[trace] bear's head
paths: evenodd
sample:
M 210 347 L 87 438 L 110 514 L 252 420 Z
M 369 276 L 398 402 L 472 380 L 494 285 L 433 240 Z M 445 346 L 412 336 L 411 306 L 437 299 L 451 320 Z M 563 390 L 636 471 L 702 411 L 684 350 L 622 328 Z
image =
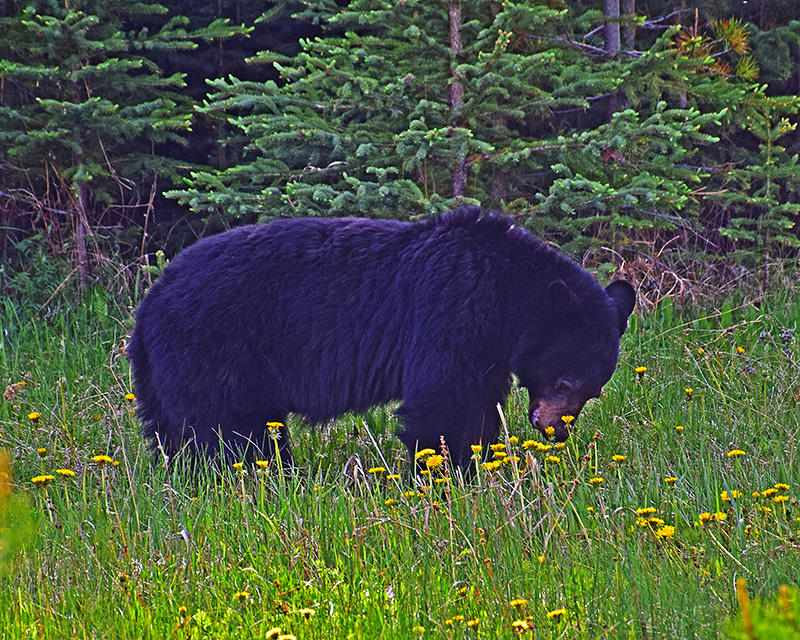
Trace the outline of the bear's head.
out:
M 562 280 L 555 280 L 548 285 L 544 299 L 539 302 L 534 315 L 537 319 L 519 342 L 511 364 L 522 385 L 528 389 L 530 398 L 529 416 L 532 424 L 544 434 L 552 426 L 552 437 L 560 443 L 569 437 L 570 427 L 588 400 L 599 396 L 603 387 L 611 377 L 617 364 L 620 338 L 627 327 L 627 320 L 635 305 L 635 292 L 630 284 L 621 280 L 613 282 L 604 290 L 596 285 L 582 295 Z

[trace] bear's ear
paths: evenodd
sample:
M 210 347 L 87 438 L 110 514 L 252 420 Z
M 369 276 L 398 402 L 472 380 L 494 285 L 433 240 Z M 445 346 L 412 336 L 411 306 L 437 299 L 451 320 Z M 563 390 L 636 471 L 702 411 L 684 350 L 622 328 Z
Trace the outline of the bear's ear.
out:
M 607 286 L 605 290 L 608 296 L 610 297 L 616 308 L 619 321 L 620 334 L 624 333 L 627 327 L 627 320 L 634 308 L 636 297 L 635 291 L 631 284 L 624 280 L 616 280 Z
M 556 309 L 567 309 L 571 308 L 574 299 L 571 291 L 564 280 L 558 279 L 548 284 L 546 291 L 546 300 L 549 307 Z

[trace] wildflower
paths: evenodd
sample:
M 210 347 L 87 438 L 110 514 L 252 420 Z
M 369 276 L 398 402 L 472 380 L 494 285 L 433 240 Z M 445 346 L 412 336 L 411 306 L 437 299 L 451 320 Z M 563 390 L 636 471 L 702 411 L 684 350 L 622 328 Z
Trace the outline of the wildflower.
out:
M 677 480 L 677 477 L 665 477 L 664 479 L 665 483 L 671 486 L 675 484 Z
M 267 468 L 269 464 L 269 460 L 256 460 L 255 462 L 256 466 L 262 469 L 263 469 Z
M 561 609 L 557 609 L 550 611 L 546 614 L 548 618 L 559 618 L 567 613 L 567 610 L 564 608 L 559 608 Z
M 417 626 L 412 627 L 411 631 L 415 633 L 419 633 L 421 634 L 425 632 L 425 628 L 419 625 L 415 625 Z
M 745 353 L 745 349 L 743 347 L 739 346 L 737 346 L 736 349 L 737 353 L 740 354 L 740 355 Z
M 701 524 L 705 524 L 711 521 L 713 517 L 711 513 L 707 512 L 703 512 L 705 513 L 700 513 L 698 517 Z
M 480 618 L 475 618 L 467 621 L 466 623 L 468 627 L 473 628 L 478 626 L 480 622 Z
M 536 442 L 535 440 L 527 440 L 523 441 L 522 446 L 524 449 L 528 449 L 532 447 L 535 447 L 537 443 Z
M 281 627 L 275 627 L 268 630 L 265 637 L 265 640 L 276 640 L 281 634 Z
M 38 421 L 41 416 L 40 412 L 35 411 L 28 414 L 28 418 L 34 422 Z
M 595 486 L 596 486 L 600 484 L 605 480 L 601 477 L 593 477 L 589 479 L 589 483 Z
M 449 477 L 440 477 L 435 479 L 436 484 L 442 484 L 447 483 L 451 480 L 450 479 Z
M 482 445 L 480 444 L 473 444 L 472 446 L 471 444 L 471 449 L 474 454 L 480 454 L 482 450 Z
M 684 390 L 686 395 L 686 400 L 691 400 L 692 398 L 693 393 L 693 389 L 687 386 Z
M 127 574 L 123 573 L 123 574 L 118 575 L 118 581 L 121 586 L 124 586 L 129 580 L 130 576 Z
M 239 471 L 241 471 L 243 467 L 243 462 L 235 462 L 237 463 L 233 463 L 232 467 L 233 465 L 234 470 Z
M 703 348 L 702 347 L 698 347 L 697 350 L 697 355 L 700 356 L 704 355 L 705 352 Z
M 561 420 L 566 424 L 568 425 L 572 423 L 575 419 L 575 417 L 571 415 L 563 415 L 562 417 L 561 415 Z
M 298 613 L 303 616 L 306 620 L 308 620 L 316 613 L 314 609 L 310 608 L 306 608 L 298 610 Z
M 482 466 L 486 471 L 492 472 L 498 469 L 502 463 L 500 460 L 494 460 L 494 461 L 483 463 Z
M 612 456 L 612 460 L 617 463 L 620 463 L 626 460 L 627 456 L 617 454 Z
M 267 422 L 266 425 L 271 431 L 277 430 L 284 426 L 284 424 L 280 422 Z
M 130 393 L 125 394 L 124 398 L 128 401 L 134 401 L 136 398 L 134 394 L 129 392 Z
M 727 457 L 731 457 L 742 456 L 746 455 L 746 452 L 742 450 L 738 449 L 734 449 L 726 453 Z
M 669 539 L 673 537 L 675 533 L 675 527 L 667 525 L 668 526 L 663 526 L 659 529 L 655 531 L 656 537 L 662 539 Z
M 773 498 L 773 502 L 780 503 L 788 501 L 788 496 L 784 495 L 778 495 L 780 496 L 776 496 Z
M 277 640 L 297 640 L 296 636 L 291 634 L 284 634 L 277 637 Z
M 386 505 L 384 506 L 391 506 L 395 503 L 394 499 L 390 498 L 386 500 L 385 500 L 384 504 Z
M 496 443 L 490 445 L 490 449 L 494 452 L 502 451 L 505 450 L 506 445 L 503 443 Z
M 762 496 L 765 497 L 771 497 L 777 493 L 778 493 L 778 489 L 774 487 L 773 488 L 769 488 L 763 491 L 762 492 Z
M 566 444 L 565 442 L 561 442 L 554 445 L 554 448 L 558 449 L 562 449 L 565 448 Z
M 527 599 L 521 598 L 516 598 L 509 602 L 510 606 L 517 608 L 523 608 L 527 605 L 528 601 Z
M 725 521 L 727 518 L 727 513 L 721 512 L 716 512 L 714 515 L 714 519 L 717 521 Z
M 40 455 L 38 456 L 44 457 L 46 454 L 46 448 L 42 447 L 38 448 L 37 449 L 37 453 Z
M 512 445 L 514 445 L 518 443 L 519 442 L 519 438 L 516 436 L 510 436 L 509 439 L 509 443 Z
M 436 453 L 434 449 L 428 448 L 426 448 L 419 451 L 415 454 L 415 459 L 418 460 L 423 457 L 429 456 L 434 454 Z
M 684 429 L 684 427 L 680 425 L 677 425 L 675 428 L 676 432 L 682 432 Z
M 400 480 L 401 477 L 400 474 L 388 474 L 387 477 L 388 480 Z
M 369 469 L 368 468 L 368 473 L 373 474 L 381 474 L 386 472 L 386 471 L 385 467 L 379 466 L 377 467 L 373 467 Z
M 639 515 L 648 515 L 652 514 L 656 512 L 656 509 L 653 507 L 646 507 L 642 508 L 637 508 L 636 510 L 636 514 Z
M 508 457 L 508 453 L 505 451 L 500 450 L 498 451 L 494 451 L 494 456 L 499 459 L 503 459 L 507 457 Z
M 720 495 L 721 501 L 731 502 L 732 499 L 737 499 L 741 496 L 741 492 L 733 489 L 730 493 L 727 491 L 723 491 Z
M 523 619 L 519 619 L 512 621 L 512 628 L 516 631 L 520 633 L 526 631 L 530 628 L 528 623 L 529 622 Z
M 545 430 L 545 434 L 548 436 L 553 436 L 555 432 L 555 430 L 552 426 L 548 426 Z
M 181 605 L 178 609 L 178 614 L 180 617 L 185 619 L 187 617 L 188 611 L 186 607 Z
M 45 487 L 54 479 L 54 475 L 40 475 L 32 477 L 31 481 L 38 486 Z
M 752 492 L 752 497 L 755 499 L 757 499 L 762 496 L 761 495 L 759 492 L 756 491 Z
M 428 457 L 425 461 L 426 467 L 429 469 L 433 469 L 437 468 L 442 465 L 444 458 L 442 455 L 435 454 Z
M 551 462 L 556 464 L 560 463 L 560 459 L 559 457 L 554 455 L 549 455 L 551 456 L 547 456 L 546 461 Z
M 100 454 L 92 457 L 92 460 L 100 464 L 109 464 L 113 463 L 113 459 L 109 456 L 104 454 Z
M 235 601 L 244 602 L 248 599 L 250 595 L 248 591 L 246 591 L 242 590 L 235 593 L 232 598 Z
M 647 367 L 645 366 L 639 366 L 635 368 L 635 373 L 639 376 L 641 377 L 647 371 Z
M 76 472 L 73 470 L 65 468 L 61 468 L 63 469 L 57 469 L 56 472 L 58 474 L 65 477 L 72 477 L 76 476 Z
M 773 488 L 774 488 L 778 490 L 789 490 L 790 486 L 790 485 L 783 483 L 776 483 Z
M 587 512 L 592 513 L 594 512 L 594 507 L 590 506 L 587 506 L 586 508 Z

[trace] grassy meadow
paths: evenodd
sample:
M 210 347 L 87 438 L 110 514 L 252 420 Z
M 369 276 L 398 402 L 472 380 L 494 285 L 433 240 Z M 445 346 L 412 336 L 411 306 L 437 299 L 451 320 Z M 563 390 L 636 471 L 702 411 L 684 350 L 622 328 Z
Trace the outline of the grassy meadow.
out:
M 300 472 L 286 476 L 272 463 L 239 468 L 199 468 L 192 474 L 148 453 L 138 433 L 124 343 L 131 317 L 95 291 L 77 309 L 44 317 L 31 316 L 7 300 L 0 303 L 0 377 L 5 394 L 0 407 L 0 621 L 4 638 L 581 638 L 687 638 L 754 637 L 739 616 L 736 584 L 743 577 L 749 598 L 784 602 L 800 578 L 800 365 L 800 298 L 777 294 L 758 305 L 732 302 L 680 312 L 667 300 L 633 320 L 623 342 L 618 370 L 602 397 L 587 406 L 566 446 L 549 446 L 527 422 L 525 391 L 514 390 L 503 410 L 507 427 L 484 465 L 476 461 L 476 476 L 465 483 L 435 452 L 427 457 L 430 473 L 415 484 L 403 446 L 391 436 L 396 423 L 390 406 L 311 430 L 297 421 L 290 425 Z M 800 634 L 784 605 L 785 622 Z

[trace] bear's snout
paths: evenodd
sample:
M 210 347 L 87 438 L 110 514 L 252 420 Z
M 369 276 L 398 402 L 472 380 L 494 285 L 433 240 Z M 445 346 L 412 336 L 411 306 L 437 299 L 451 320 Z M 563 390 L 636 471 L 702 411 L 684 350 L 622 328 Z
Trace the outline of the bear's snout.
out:
M 543 402 L 532 402 L 530 406 L 529 417 L 531 424 L 543 434 L 557 442 L 563 442 L 567 440 L 570 434 L 569 428 L 574 422 L 580 412 L 580 408 L 571 410 L 563 407 L 549 406 Z M 548 435 L 547 431 L 548 427 L 553 427 L 553 433 Z M 568 420 L 563 419 L 569 416 Z

